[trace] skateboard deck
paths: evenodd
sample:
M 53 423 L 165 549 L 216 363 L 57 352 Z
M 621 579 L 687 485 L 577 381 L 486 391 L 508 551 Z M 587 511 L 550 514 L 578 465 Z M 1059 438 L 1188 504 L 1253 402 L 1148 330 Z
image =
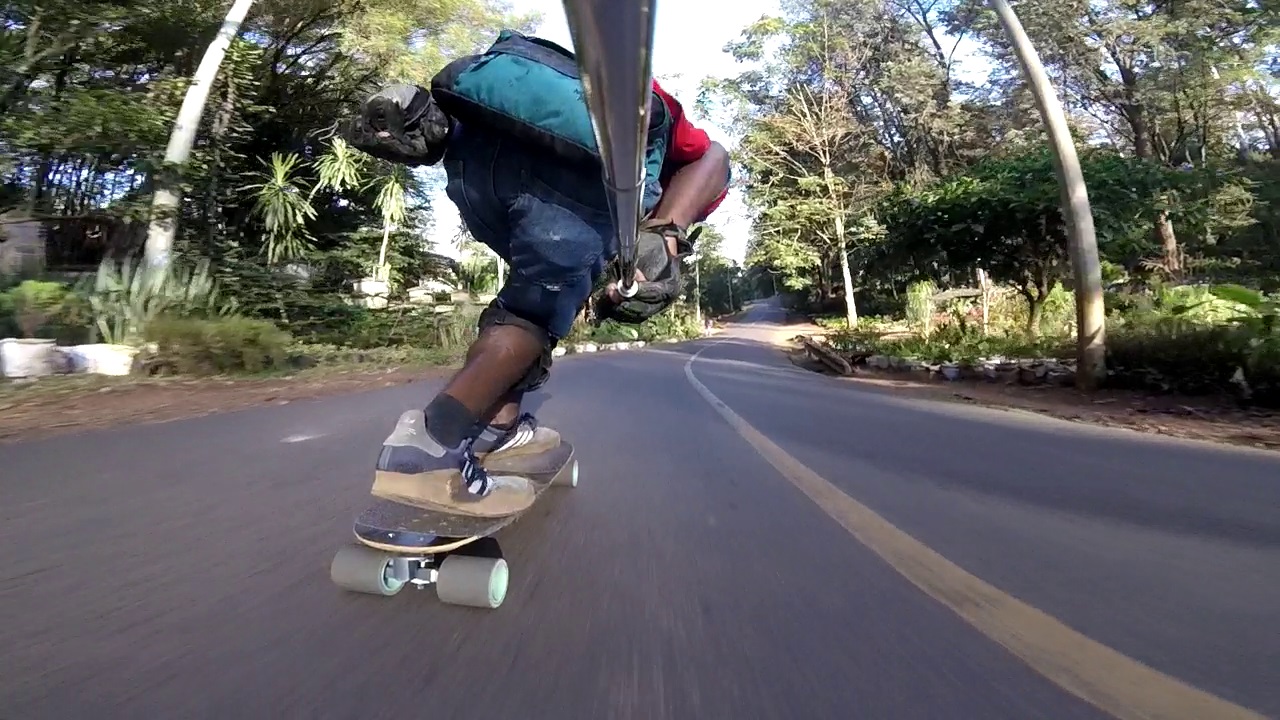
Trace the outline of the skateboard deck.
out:
M 490 535 L 512 523 L 529 510 L 502 517 L 481 517 L 445 511 L 426 509 L 380 499 L 357 517 L 353 528 L 357 541 L 387 552 L 444 552 L 458 548 L 477 538 Z M 536 504 L 546 490 L 553 485 L 577 483 L 573 446 L 563 441 L 557 448 L 528 458 L 520 474 L 534 481 Z M 562 481 L 557 484 L 557 478 L 562 476 Z
M 441 600 L 450 603 L 495 609 L 505 597 L 508 571 L 497 544 L 490 536 L 517 520 L 529 510 L 503 517 L 481 517 L 416 507 L 378 499 L 354 520 L 353 531 L 357 544 L 344 547 L 333 560 L 330 576 L 336 584 L 351 591 L 392 596 L 410 582 L 420 588 L 433 583 Z M 520 459 L 520 474 L 534 481 L 535 505 L 546 490 L 554 486 L 575 487 L 579 470 L 572 445 L 564 441 L 554 450 Z M 474 552 L 482 548 L 481 539 L 493 546 L 484 553 Z

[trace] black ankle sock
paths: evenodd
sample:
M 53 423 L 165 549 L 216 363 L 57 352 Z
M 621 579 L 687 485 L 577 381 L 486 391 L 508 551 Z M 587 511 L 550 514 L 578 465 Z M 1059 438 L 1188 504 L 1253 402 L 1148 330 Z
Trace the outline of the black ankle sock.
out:
M 441 393 L 434 398 L 424 411 L 428 430 L 437 441 L 449 448 L 455 448 L 474 434 L 479 419 L 457 400 L 451 396 Z

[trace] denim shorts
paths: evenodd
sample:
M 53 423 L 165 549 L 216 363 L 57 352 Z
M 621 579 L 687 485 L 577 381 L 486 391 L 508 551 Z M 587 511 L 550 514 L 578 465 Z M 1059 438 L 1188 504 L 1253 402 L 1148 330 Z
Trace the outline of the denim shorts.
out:
M 447 175 L 446 192 L 472 236 L 493 250 L 510 265 L 510 273 L 494 304 L 545 329 L 554 341 L 566 336 L 613 253 L 614 233 L 606 192 L 599 174 L 562 162 L 511 137 L 457 124 L 443 162 Z

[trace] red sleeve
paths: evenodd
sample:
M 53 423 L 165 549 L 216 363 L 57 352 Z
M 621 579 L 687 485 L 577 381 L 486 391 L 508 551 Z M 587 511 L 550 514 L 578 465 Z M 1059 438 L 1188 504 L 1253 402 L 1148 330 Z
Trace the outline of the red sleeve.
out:
M 663 99 L 672 117 L 670 144 L 668 149 L 660 179 L 661 184 L 665 186 L 673 174 L 683 167 L 702 158 L 710 148 L 712 141 L 706 132 L 691 123 L 685 113 L 681 104 L 654 80 L 653 85 L 654 91 Z M 727 195 L 728 178 L 726 178 L 726 189 L 703 211 L 701 220 L 705 220 L 722 202 Z

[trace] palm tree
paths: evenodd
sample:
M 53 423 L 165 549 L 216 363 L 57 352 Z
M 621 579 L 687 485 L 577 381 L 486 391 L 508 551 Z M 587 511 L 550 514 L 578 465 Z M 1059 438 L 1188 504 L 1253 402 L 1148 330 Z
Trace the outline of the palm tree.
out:
M 389 277 L 389 269 L 386 262 L 390 234 L 396 226 L 404 222 L 407 213 L 406 188 L 411 181 L 405 167 L 400 165 L 392 165 L 389 173 L 372 181 L 370 185 L 376 185 L 379 190 L 374 202 L 381 214 L 383 221 L 383 235 L 378 260 L 373 273 L 374 279 L 384 281 Z
M 381 214 L 383 222 L 383 236 L 377 261 L 373 268 L 372 277 L 375 281 L 386 281 L 390 273 L 386 261 L 390 235 L 398 225 L 403 223 L 407 214 L 407 190 L 414 181 L 404 166 L 391 164 L 384 174 L 376 175 L 366 182 L 363 180 L 367 167 L 364 161 L 365 155 L 356 151 L 340 137 L 334 137 L 328 150 L 314 164 L 318 178 L 309 199 L 321 190 L 330 190 L 339 194 L 345 191 L 361 187 L 378 189 L 374 204 Z
M 316 211 L 293 177 L 301 162 L 300 156 L 293 153 L 283 155 L 277 152 L 272 154 L 270 163 L 264 163 L 269 171 L 257 174 L 264 182 L 248 185 L 244 189 L 256 192 L 257 196 L 253 212 L 263 220 L 267 235 L 264 247 L 269 265 L 303 258 L 310 248 L 310 236 L 305 226 L 306 222 L 316 217 Z
M 360 186 L 364 167 L 364 155 L 356 151 L 341 137 L 334 137 L 331 142 L 328 150 L 315 161 L 314 166 L 317 173 L 317 181 L 308 197 L 308 201 L 312 201 L 317 192 L 324 190 L 330 190 L 338 194 Z

